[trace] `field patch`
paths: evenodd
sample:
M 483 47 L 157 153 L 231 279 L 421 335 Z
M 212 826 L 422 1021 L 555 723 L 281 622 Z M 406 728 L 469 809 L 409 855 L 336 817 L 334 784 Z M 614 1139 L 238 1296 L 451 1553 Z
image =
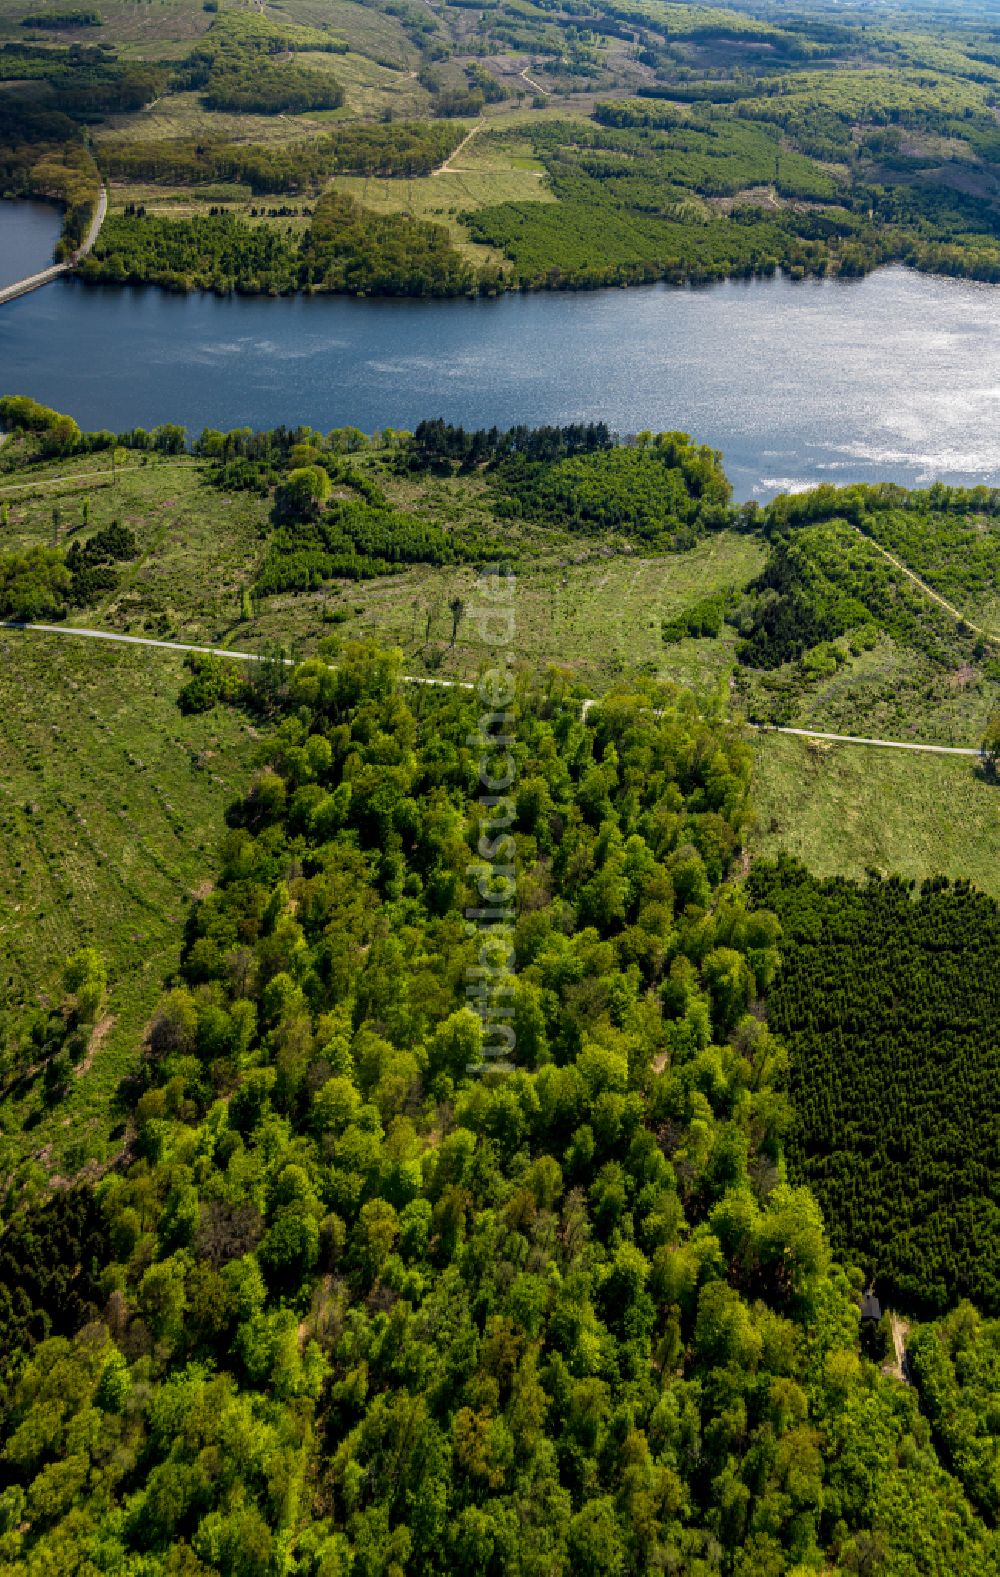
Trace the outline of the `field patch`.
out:
M 240 713 L 221 708 L 207 716 L 182 716 L 175 701 L 185 676 L 180 657 L 3 628 L 0 637 L 0 1012 L 15 1035 L 29 1004 L 58 1008 L 65 957 L 82 947 L 95 947 L 107 963 L 110 985 L 104 1024 L 88 1059 L 69 1076 L 68 1088 L 55 1104 L 46 1092 L 44 1070 L 21 1080 L 8 1042 L 4 1054 L 3 1173 L 71 1177 L 108 1154 L 112 1132 L 127 1116 L 117 1094 L 120 1081 L 138 1062 L 145 1024 L 164 977 L 179 959 L 184 918 L 194 893 L 213 879 L 224 809 L 248 783 L 256 745 L 253 731 Z
M 868 868 L 920 880 L 936 874 L 971 881 L 984 891 L 1000 899 L 1000 789 L 983 779 L 974 760 L 814 741 L 769 732 L 754 736 L 756 825 L 753 852 L 771 857 L 784 850 L 802 860 L 817 876 L 844 875 L 860 879 Z

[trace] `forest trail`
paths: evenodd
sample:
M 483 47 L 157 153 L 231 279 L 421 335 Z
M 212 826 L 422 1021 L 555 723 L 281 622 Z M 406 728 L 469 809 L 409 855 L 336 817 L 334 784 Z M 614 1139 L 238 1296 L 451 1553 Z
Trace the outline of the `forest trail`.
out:
M 524 81 L 537 92 L 546 97 L 552 96 L 550 90 L 546 89 L 529 75 L 529 68 L 525 67 L 520 74 Z
M 931 587 L 902 561 L 857 527 L 858 534 L 874 547 L 876 551 L 908 578 L 929 598 L 937 603 L 956 620 L 992 644 L 1000 646 L 1000 635 L 978 626 L 959 610 Z
M 905 1340 L 910 1327 L 909 1322 L 893 1312 L 890 1312 L 890 1319 L 893 1354 L 883 1366 L 883 1373 L 895 1378 L 905 1384 L 909 1383 L 906 1370 Z
M 71 483 L 92 479 L 103 479 L 109 482 L 132 470 L 139 470 L 140 466 L 118 466 L 115 472 L 108 470 L 97 471 L 90 473 L 78 473 L 60 476 L 39 478 L 31 482 L 19 484 L 3 484 L 0 488 L 0 494 L 4 495 L 9 492 L 25 490 L 33 491 L 37 488 L 62 483 Z
M 442 164 L 431 172 L 432 177 L 444 174 L 459 173 L 452 168 L 452 161 L 471 141 L 483 127 L 485 123 L 485 119 L 480 119 L 452 151 Z
M 33 623 L 13 620 L 0 620 L 0 628 L 85 638 L 148 648 L 219 657 L 244 662 L 258 662 L 266 660 L 261 654 L 225 648 L 216 648 L 69 625 Z M 750 724 L 759 732 L 774 732 L 847 744 L 901 749 L 911 751 L 979 758 L 981 749 L 969 747 L 952 747 L 916 742 L 843 735 L 798 728 Z M 424 676 L 402 675 L 406 683 L 436 687 L 474 689 L 473 682 Z M 585 718 L 590 708 L 599 703 L 599 698 L 590 698 L 582 703 L 581 717 Z M 285 666 L 295 666 L 301 659 L 283 656 L 279 661 Z

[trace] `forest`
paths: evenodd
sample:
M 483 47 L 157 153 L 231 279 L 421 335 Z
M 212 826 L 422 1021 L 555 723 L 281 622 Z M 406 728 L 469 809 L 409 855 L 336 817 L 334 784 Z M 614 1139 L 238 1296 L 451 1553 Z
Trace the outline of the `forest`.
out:
M 151 282 L 175 291 L 210 289 L 220 292 L 283 294 L 297 290 L 349 292 L 358 295 L 451 296 L 496 290 L 499 272 L 475 274 L 441 225 L 394 214 L 381 215 L 364 209 L 344 192 L 332 191 L 317 200 L 309 226 L 299 237 L 289 228 L 247 222 L 223 210 L 187 219 L 117 216 L 107 219 L 92 253 L 80 263 L 80 277 L 87 283 Z
M 881 628 L 917 663 L 954 663 L 976 639 L 876 552 L 919 533 L 927 576 L 948 576 L 967 528 L 988 539 L 1000 502 L 989 489 L 822 488 L 759 508 L 734 505 L 720 455 L 678 432 L 621 439 L 601 423 L 478 431 L 429 419 L 410 433 L 156 429 L 94 434 L 32 398 L 0 398 L 0 615 L 141 631 L 115 577 L 152 592 L 166 553 L 190 550 L 199 510 L 212 553 L 241 540 L 240 577 L 193 562 L 187 573 L 241 605 L 234 645 L 258 662 L 191 653 L 169 684 L 164 747 L 215 777 L 232 718 L 249 734 L 247 771 L 162 920 L 175 939 L 108 1090 L 108 1158 L 49 1176 L 33 1157 L 78 1102 L 121 1001 L 123 960 L 110 922 L 80 933 L 36 997 L 14 995 L 12 954 L 0 974 L 0 1079 L 5 1157 L 29 1149 L 0 1203 L 0 1565 L 14 1577 L 120 1572 L 145 1577 L 383 1577 L 440 1573 L 801 1577 L 805 1571 L 917 1577 L 997 1571 L 997 1211 L 998 905 L 965 880 L 832 877 L 757 856 L 756 749 L 740 690 Z M 521 628 L 546 553 L 566 578 L 586 554 L 596 574 L 690 575 L 690 595 L 651 635 L 666 655 L 726 642 L 731 672 L 693 690 L 632 665 L 596 692 L 566 667 L 522 661 Z M 477 626 L 493 632 L 464 683 L 411 683 L 401 652 L 355 635 L 358 604 L 394 587 L 423 619 L 416 576 L 448 574 L 451 648 Z M 76 789 L 89 763 L 49 713 L 22 748 L 41 774 L 66 755 L 58 790 L 79 839 L 97 811 Z M 53 836 L 54 810 L 38 788 L 0 819 L 29 829 L 18 862 Z M 318 631 L 309 657 L 246 635 L 250 613 L 295 630 L 311 606 Z M 81 685 L 80 669 L 65 693 L 107 752 L 123 718 Z M 152 746 L 128 743 L 109 811 L 113 823 L 148 770 Z M 181 836 L 206 790 L 149 785 Z M 52 497 L 45 483 L 78 465 L 83 493 Z M 983 601 L 996 585 L 987 553 L 968 566 Z M 889 1314 L 861 1327 L 860 1297 L 873 1286 Z M 905 1325 L 907 1381 L 893 1365 L 893 1318 Z M 6 629 L 3 640 L 103 647 Z M 75 877 L 74 913 L 87 914 L 88 884 Z
M 333 136 L 320 136 L 303 143 L 268 145 L 200 141 L 159 143 L 130 142 L 110 145 L 104 163 L 111 176 L 183 183 L 230 181 L 248 184 L 255 193 L 277 193 L 319 189 L 331 174 L 407 177 L 427 175 L 450 154 L 463 134 L 446 122 L 414 123 L 400 122 L 388 125 L 347 124 Z
M 784 1048 L 751 1008 L 773 985 L 785 943 L 777 916 L 726 886 L 748 814 L 749 751 L 684 692 L 650 688 L 611 695 L 585 719 L 558 683 L 491 692 L 508 706 L 516 769 L 500 839 L 515 844 L 522 909 L 508 934 L 466 927 L 462 911 L 500 886 L 482 842 L 475 745 L 481 701 L 472 693 L 401 689 L 393 654 L 350 645 L 294 671 L 280 699 L 266 765 L 228 819 L 219 886 L 190 911 L 181 970 L 155 1012 L 129 1157 L 100 1183 L 34 1208 L 4 1235 L 3 1557 L 13 1572 L 122 1568 L 240 1574 L 414 1571 L 637 1573 L 655 1568 L 776 1574 L 835 1560 L 845 1570 L 932 1570 L 992 1571 L 997 1541 L 939 1455 L 912 1392 L 885 1378 L 857 1349 L 858 1273 L 835 1265 L 813 1195 L 782 1175 L 789 1121 Z M 67 1032 L 99 1012 L 104 984 L 90 959 L 67 969 Z M 509 1072 L 484 1057 L 484 1039 L 508 1000 L 518 1057 Z
M 161 17 L 149 48 L 136 49 L 114 13 L 95 29 L 90 11 L 0 15 L 0 77 L 8 84 L 0 117 L 0 166 L 15 165 L 18 189 L 62 195 L 35 175 L 26 150 L 43 138 L 70 163 L 88 146 L 103 176 L 124 187 L 116 219 L 136 226 L 129 192 L 145 183 L 188 190 L 228 182 L 238 217 L 246 215 L 244 184 L 256 196 L 322 195 L 339 175 L 385 179 L 378 211 L 402 221 L 445 215 L 475 289 L 579 289 L 662 280 L 678 283 L 770 274 L 858 276 L 886 262 L 1000 282 L 1000 138 L 994 113 L 1000 69 L 991 29 L 969 7 L 944 20 L 885 18 L 877 28 L 858 16 L 783 9 L 780 21 L 742 9 L 579 1 L 567 13 L 504 0 L 479 8 L 451 5 L 429 13 L 399 2 L 326 26 L 298 2 L 278 19 L 208 1 L 202 24 Z M 393 264 L 391 292 L 435 293 L 453 294 L 455 263 L 440 248 L 411 275 Z M 471 183 L 416 194 L 410 182 L 435 172 L 471 130 L 476 150 Z M 131 277 L 175 288 L 185 269 L 149 259 L 149 237 L 117 238 Z M 229 288 L 228 278 L 209 269 L 189 273 L 196 288 Z M 533 178 L 496 185 L 482 177 L 529 170 Z M 328 288 L 354 290 L 351 269 Z M 244 283 L 267 292 L 270 278 L 255 274 Z
M 479 157 L 471 173 L 533 168 L 545 185 L 525 181 L 515 196 L 474 181 L 472 208 L 440 191 L 451 237 L 471 246 L 462 255 L 472 289 L 579 289 L 653 281 L 681 282 L 788 273 L 793 277 L 862 274 L 887 262 L 1000 282 L 1000 140 L 993 108 L 1000 82 L 995 40 L 970 9 L 937 26 L 928 17 L 871 24 L 830 11 L 774 17 L 683 6 L 605 5 L 581 0 L 566 14 L 503 0 L 485 8 L 446 6 L 432 15 L 390 4 L 377 22 L 327 27 L 296 6 L 279 20 L 209 2 L 208 21 L 182 46 L 136 54 L 109 16 L 92 45 L 94 13 L 33 13 L 0 33 L 0 75 L 9 85 L 0 119 L 0 164 L 17 164 L 17 189 L 63 195 L 36 177 L 25 151 L 43 139 L 66 160 L 87 142 L 79 125 L 102 128 L 93 145 L 101 175 L 124 186 L 117 250 L 128 257 L 129 276 L 176 290 L 186 268 L 150 259 L 150 239 L 129 206 L 129 185 L 181 186 L 194 196 L 218 181 L 267 197 L 322 193 L 337 175 L 384 178 L 381 215 L 419 223 L 425 214 L 408 183 L 435 171 L 474 127 Z M 454 294 L 454 260 L 439 247 L 414 270 L 393 263 L 391 292 Z M 187 272 L 194 288 L 229 289 L 231 276 L 207 268 Z M 149 104 L 167 106 L 162 129 L 144 116 Z M 354 290 L 356 270 L 346 270 L 329 289 Z M 253 290 L 273 288 L 266 270 L 243 281 Z M 197 243 L 176 233 L 171 246 L 178 253 Z
M 621 530 L 650 547 L 681 549 L 691 546 L 700 534 L 728 524 L 731 487 L 722 469 L 721 456 L 707 447 L 693 444 L 686 433 L 662 433 L 629 447 L 618 446 L 554 461 L 533 461 L 518 453 L 500 464 L 494 478 L 499 513 L 581 533 Z
M 996 902 L 962 885 L 928 879 L 917 893 L 899 879 L 816 882 L 801 865 L 757 863 L 747 887 L 752 900 L 778 916 L 782 929 L 782 971 L 768 997 L 768 1026 L 789 1050 L 789 1093 L 796 1115 L 785 1142 L 791 1176 L 815 1191 L 836 1252 L 862 1264 L 891 1298 L 925 1311 L 942 1312 L 963 1295 L 990 1313 L 1000 1310 L 997 1123 L 1000 915 Z
M 219 11 L 206 38 L 180 67 L 174 86 L 199 92 L 206 109 L 272 115 L 336 109 L 343 101 L 343 90 L 333 77 L 296 64 L 293 54 L 305 50 L 327 53 L 346 53 L 347 45 L 344 39 L 316 29 L 295 27 L 282 29 L 267 21 L 262 15 Z M 273 57 L 284 57 L 279 65 Z

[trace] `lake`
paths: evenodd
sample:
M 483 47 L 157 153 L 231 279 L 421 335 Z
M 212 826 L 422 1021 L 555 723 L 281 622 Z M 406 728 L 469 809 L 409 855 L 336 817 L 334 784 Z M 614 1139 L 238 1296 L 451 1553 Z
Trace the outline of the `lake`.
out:
M 42 269 L 53 261 L 53 251 L 61 230 L 61 211 L 51 204 L 29 201 L 0 202 L 0 288 Z
M 151 289 L 87 288 L 69 279 L 0 307 L 0 390 L 28 394 L 71 414 L 85 427 L 125 428 L 177 420 L 191 429 L 307 423 L 324 430 L 341 425 L 411 427 L 423 417 L 439 416 L 471 427 L 602 419 L 617 431 L 681 429 L 722 450 L 738 498 L 765 497 L 818 482 L 893 479 L 912 487 L 935 480 L 1000 483 L 1000 288 L 889 267 L 861 281 L 793 282 L 783 278 L 688 289 L 655 286 L 581 293 L 548 293 L 475 301 L 365 301 L 333 297 L 275 299 L 174 296 Z M 0 253 L 6 260 L 10 231 L 37 225 L 36 205 L 0 204 Z M 45 238 L 28 267 L 44 265 L 52 242 Z

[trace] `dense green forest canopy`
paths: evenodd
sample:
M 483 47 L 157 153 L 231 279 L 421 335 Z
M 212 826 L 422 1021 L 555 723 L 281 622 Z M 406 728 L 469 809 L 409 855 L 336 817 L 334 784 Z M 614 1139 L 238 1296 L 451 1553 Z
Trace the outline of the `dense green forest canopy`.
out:
M 587 714 L 559 685 L 517 687 L 506 702 L 516 771 L 503 821 L 516 848 L 521 909 L 508 938 L 467 927 L 462 912 L 493 890 L 493 866 L 483 862 L 476 736 L 482 701 L 472 693 L 400 689 L 393 655 L 354 647 L 293 673 L 257 784 L 231 814 L 220 885 L 191 912 L 182 970 L 155 1015 L 132 1153 L 93 1192 L 31 1214 L 4 1235 L 3 1277 L 19 1256 L 39 1268 L 7 1302 L 3 1556 L 15 1573 L 127 1564 L 149 1572 L 538 1572 L 636 1573 L 656 1568 L 777 1574 L 837 1561 L 846 1570 L 933 1570 L 991 1571 L 997 1544 L 938 1457 L 912 1391 L 884 1378 L 857 1352 L 857 1277 L 833 1265 L 813 1196 L 783 1178 L 785 1052 L 752 1008 L 772 987 L 784 942 L 778 921 L 725 884 L 746 828 L 749 751 L 683 691 L 624 690 Z M 518 1053 L 508 1074 L 483 1057 L 483 1023 L 509 995 Z M 518 968 L 508 983 L 481 970 L 511 947 Z
M 768 1023 L 791 1053 L 789 1089 L 796 1115 L 786 1145 L 791 1175 L 810 1184 L 820 1202 L 836 1249 L 864 1266 L 879 1288 L 910 1305 L 941 1312 L 963 1294 L 991 1313 L 1000 1309 L 1000 1241 L 996 1190 L 1000 1040 L 1000 911 L 995 901 L 966 888 L 929 880 L 915 896 L 906 883 L 872 877 L 863 886 L 836 879 L 818 884 L 801 866 L 757 864 L 748 881 L 752 898 L 779 916 L 783 933 L 781 974 L 768 998 Z
M 347 194 L 333 191 L 318 199 L 309 226 L 301 236 L 266 225 L 248 223 L 225 211 L 196 216 L 190 220 L 147 216 L 114 216 L 106 222 L 93 252 L 81 264 L 81 277 L 92 284 L 152 281 L 172 290 L 213 289 L 224 292 L 283 294 L 300 289 L 382 295 L 449 296 L 496 290 L 498 272 L 477 276 L 441 225 L 394 214 L 377 214 L 364 209 Z

